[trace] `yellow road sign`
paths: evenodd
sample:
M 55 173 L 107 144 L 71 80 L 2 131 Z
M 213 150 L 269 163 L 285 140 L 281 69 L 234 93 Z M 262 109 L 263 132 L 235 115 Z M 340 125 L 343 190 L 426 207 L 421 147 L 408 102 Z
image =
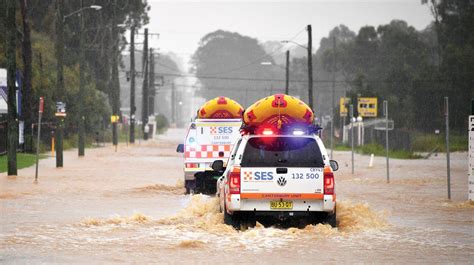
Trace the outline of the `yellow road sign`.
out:
M 340 116 L 343 117 L 347 117 L 348 113 L 347 105 L 350 103 L 350 98 L 346 97 L 342 97 L 341 99 L 340 97 Z
M 358 98 L 358 102 L 357 109 L 360 117 L 377 117 L 377 98 L 375 97 L 360 97 L 362 98 Z
M 111 115 L 111 123 L 118 123 L 119 122 L 119 118 L 121 118 L 117 115 Z

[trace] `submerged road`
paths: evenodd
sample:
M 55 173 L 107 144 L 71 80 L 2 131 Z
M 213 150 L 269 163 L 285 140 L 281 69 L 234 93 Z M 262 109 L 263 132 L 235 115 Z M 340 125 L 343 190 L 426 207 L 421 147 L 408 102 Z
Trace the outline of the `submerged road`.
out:
M 339 162 L 340 170 L 335 173 L 338 204 L 337 210 L 339 225 L 337 229 L 324 225 L 308 226 L 304 229 L 264 228 L 260 226 L 240 233 L 224 224 L 215 198 L 201 195 L 183 195 L 182 162 L 181 154 L 175 153 L 176 145 L 184 138 L 185 130 L 172 129 L 155 142 L 144 142 L 130 146 L 120 145 L 117 152 L 111 146 L 87 150 L 86 157 L 78 158 L 75 150 L 65 152 L 65 168 L 56 169 L 54 159 L 40 160 L 39 184 L 34 184 L 34 167 L 20 170 L 18 177 L 7 177 L 5 173 L 0 174 L 0 263 L 166 263 L 173 264 L 196 263 L 251 263 L 266 264 L 338 262 L 351 263 L 472 263 L 474 259 L 474 204 L 467 202 L 467 153 L 452 153 L 452 201 L 447 201 L 445 157 L 441 155 L 427 160 L 391 160 L 391 184 L 385 182 L 385 159 L 377 156 L 373 168 L 368 168 L 369 156 L 356 155 L 356 175 L 351 175 L 350 152 L 335 152 L 335 159 Z

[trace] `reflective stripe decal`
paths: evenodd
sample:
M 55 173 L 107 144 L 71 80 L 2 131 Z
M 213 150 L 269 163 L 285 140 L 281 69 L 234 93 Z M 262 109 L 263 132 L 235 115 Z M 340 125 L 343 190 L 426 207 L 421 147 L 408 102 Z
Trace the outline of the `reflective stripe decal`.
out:
M 321 200 L 324 199 L 324 194 L 310 194 L 306 193 L 302 194 L 294 193 L 242 193 L 241 195 L 241 199 L 294 199 L 298 200 L 303 199 L 317 199 Z
M 185 150 L 185 158 L 219 158 L 219 152 L 223 152 L 224 156 L 220 158 L 228 158 L 230 156 L 230 152 L 232 147 L 232 145 L 198 145 L 194 147 L 190 146 L 191 145 L 186 145 Z

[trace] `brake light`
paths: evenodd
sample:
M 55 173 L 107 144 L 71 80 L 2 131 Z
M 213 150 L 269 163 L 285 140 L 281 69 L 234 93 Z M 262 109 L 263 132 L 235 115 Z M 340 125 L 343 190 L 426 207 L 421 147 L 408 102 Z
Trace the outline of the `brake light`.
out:
M 333 195 L 334 193 L 334 189 L 335 185 L 334 180 L 334 176 L 333 172 L 329 171 L 330 170 L 326 171 L 325 169 L 324 176 L 324 194 Z
M 195 163 L 185 163 L 185 167 L 188 168 L 198 168 L 199 166 L 199 164 Z
M 240 194 L 240 168 L 241 167 L 233 166 L 229 174 L 229 193 L 232 194 Z

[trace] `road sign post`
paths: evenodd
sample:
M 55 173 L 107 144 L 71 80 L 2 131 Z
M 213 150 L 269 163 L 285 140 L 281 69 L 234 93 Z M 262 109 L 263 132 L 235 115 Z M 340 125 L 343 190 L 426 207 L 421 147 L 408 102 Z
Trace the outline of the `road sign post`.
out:
M 449 102 L 448 97 L 445 97 L 444 100 L 445 113 L 446 133 L 446 149 L 447 169 L 447 182 L 448 198 L 450 201 L 451 197 L 451 192 L 450 173 L 450 157 L 449 130 Z
M 353 118 L 354 119 L 353 109 L 353 105 L 351 104 L 349 107 L 350 115 L 351 133 L 351 158 L 352 174 L 354 174 L 354 132 L 353 128 L 354 124 Z
M 388 110 L 388 102 L 389 101 L 385 100 L 383 102 L 383 110 L 385 118 L 385 125 L 386 143 L 386 173 L 387 183 L 390 183 L 389 166 L 389 139 L 388 135 L 389 129 Z
M 36 183 L 38 182 L 38 172 L 39 154 L 40 139 L 41 125 L 41 121 L 44 108 L 44 98 L 42 97 L 40 97 L 39 101 L 38 122 L 37 139 L 36 158 L 35 180 L 35 184 Z

